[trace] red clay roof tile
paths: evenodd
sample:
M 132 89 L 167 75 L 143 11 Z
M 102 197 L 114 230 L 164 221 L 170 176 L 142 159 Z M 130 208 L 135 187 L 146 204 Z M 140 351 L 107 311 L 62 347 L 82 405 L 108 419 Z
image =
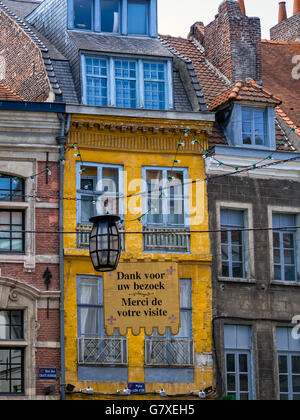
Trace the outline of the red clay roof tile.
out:
M 4 84 L 5 83 L 0 82 L 0 100 L 4 100 L 19 101 L 24 101 L 24 99 L 15 93 Z

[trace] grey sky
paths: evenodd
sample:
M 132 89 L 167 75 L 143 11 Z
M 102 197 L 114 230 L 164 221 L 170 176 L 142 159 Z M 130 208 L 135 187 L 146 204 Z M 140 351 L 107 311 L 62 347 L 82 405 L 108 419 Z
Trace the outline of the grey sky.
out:
M 160 34 L 186 37 L 192 24 L 197 21 L 203 21 L 205 25 L 212 21 L 218 12 L 218 8 L 223 0 L 158 0 L 158 12 L 159 32 Z M 262 26 L 262 38 L 270 39 L 269 29 L 278 22 L 279 0 L 245 0 L 246 11 L 248 16 L 260 17 Z M 292 16 L 293 6 L 293 0 L 286 0 L 288 17 Z

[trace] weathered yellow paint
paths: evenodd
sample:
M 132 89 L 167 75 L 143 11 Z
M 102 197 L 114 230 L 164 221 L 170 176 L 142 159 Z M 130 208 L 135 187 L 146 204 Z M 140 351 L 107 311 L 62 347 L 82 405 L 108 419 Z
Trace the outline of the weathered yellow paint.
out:
M 143 166 L 172 167 L 178 140 L 190 143 L 194 135 L 203 143 L 202 151 L 188 146 L 188 153 L 181 149 L 178 155 L 181 161 L 178 167 L 189 168 L 189 179 L 205 179 L 205 170 L 202 155 L 207 146 L 207 135 L 212 123 L 192 121 L 173 121 L 164 120 L 112 118 L 108 121 L 104 117 L 73 115 L 70 135 L 71 143 L 78 143 L 84 162 L 119 165 L 123 166 L 125 175 L 124 186 L 129 185 L 125 195 L 141 192 L 141 172 Z M 191 254 L 152 254 L 143 252 L 143 241 L 141 233 L 126 235 L 126 250 L 121 256 L 121 261 L 177 261 L 179 269 L 179 278 L 192 278 L 192 297 L 193 337 L 195 345 L 195 353 L 194 384 L 176 383 L 146 383 L 146 391 L 151 392 L 164 388 L 168 394 L 182 394 L 194 390 L 199 390 L 213 385 L 213 372 L 211 366 L 202 366 L 199 362 L 201 355 L 212 354 L 211 263 L 209 237 L 207 233 L 191 235 Z M 115 394 L 118 389 L 127 388 L 127 383 L 118 382 L 118 378 L 112 378 L 110 383 L 92 382 L 79 382 L 77 375 L 77 297 L 76 282 L 79 275 L 100 276 L 93 270 L 88 251 L 76 248 L 76 234 L 64 234 L 65 332 L 66 384 L 70 383 L 76 386 L 75 391 L 90 386 L 98 394 Z M 68 232 L 76 232 L 76 188 L 75 165 L 79 158 L 74 157 L 75 150 L 71 149 L 66 152 L 64 192 L 64 208 L 64 230 Z M 143 329 L 139 336 L 134 336 L 129 329 L 127 336 L 128 362 L 128 382 L 145 382 L 145 350 Z M 208 219 L 206 182 L 199 182 L 190 185 L 190 208 L 192 216 L 190 230 L 208 230 Z M 134 219 L 142 214 L 142 197 L 133 197 L 125 201 L 126 220 Z M 89 397 L 77 394 L 67 395 L 71 399 L 91 398 L 108 399 L 118 399 L 122 396 L 93 395 Z M 125 224 L 125 231 L 142 232 L 142 226 L 139 221 Z M 131 138 L 139 133 L 139 144 L 133 150 L 129 148 Z M 107 140 L 103 147 L 99 145 L 104 137 L 113 135 L 116 141 L 111 143 Z M 182 129 L 192 130 L 194 134 L 183 140 Z M 156 150 L 151 150 L 152 140 L 156 142 Z M 156 399 L 161 397 L 147 395 L 147 399 Z M 145 129 L 147 141 L 142 138 Z M 166 151 L 166 145 L 171 149 Z M 136 206 L 136 212 L 132 210 Z M 139 399 L 143 397 L 131 397 Z

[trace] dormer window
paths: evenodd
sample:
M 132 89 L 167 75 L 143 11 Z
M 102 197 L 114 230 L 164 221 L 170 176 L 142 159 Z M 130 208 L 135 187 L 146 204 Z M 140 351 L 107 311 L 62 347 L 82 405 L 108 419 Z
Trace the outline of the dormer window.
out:
M 81 60 L 82 66 L 83 94 L 83 104 L 87 105 L 96 106 L 126 108 L 136 108 L 154 110 L 167 110 L 173 108 L 172 61 L 167 59 L 148 60 L 143 58 L 137 57 L 116 56 L 112 57 L 108 56 L 95 56 L 83 55 Z
M 157 0 L 69 0 L 68 5 L 68 28 L 72 29 L 114 34 L 140 36 L 146 36 L 157 37 Z
M 217 114 L 217 119 L 225 135 L 229 145 L 237 147 L 261 149 L 276 150 L 275 116 L 274 108 L 269 106 L 265 107 L 261 107 L 245 105 L 234 103 L 231 108 L 227 108 Z

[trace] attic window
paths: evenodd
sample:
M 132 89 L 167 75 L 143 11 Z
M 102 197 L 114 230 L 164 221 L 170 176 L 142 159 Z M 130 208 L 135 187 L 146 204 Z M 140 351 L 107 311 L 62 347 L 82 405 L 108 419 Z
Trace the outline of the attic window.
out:
M 120 31 L 120 0 L 101 0 L 101 32 L 115 33 L 119 33 Z
M 91 31 L 99 33 L 125 35 L 157 37 L 157 0 L 68 0 L 68 29 L 73 30 L 80 30 Z
M 128 33 L 136 35 L 146 35 L 148 32 L 148 28 L 149 2 L 145 0 L 128 0 Z
M 253 145 L 262 146 L 266 144 L 266 113 L 264 109 L 260 109 L 242 108 L 242 127 L 243 145 Z

